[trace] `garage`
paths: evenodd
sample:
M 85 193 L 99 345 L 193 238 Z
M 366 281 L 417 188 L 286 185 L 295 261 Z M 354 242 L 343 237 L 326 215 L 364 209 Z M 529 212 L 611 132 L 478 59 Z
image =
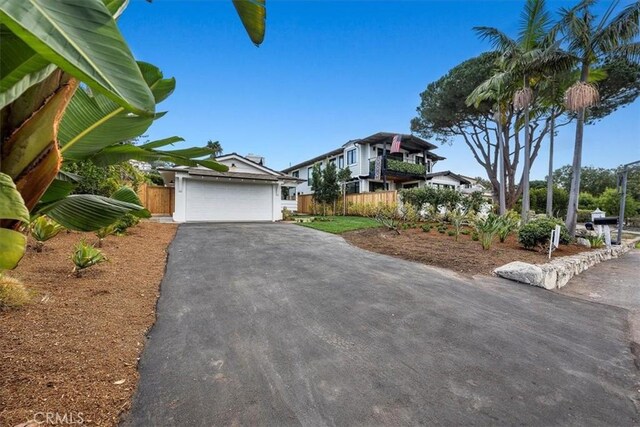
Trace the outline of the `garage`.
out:
M 187 179 L 185 189 L 185 218 L 187 222 L 210 221 L 273 221 L 274 184 L 269 182 L 260 184 L 230 180 L 228 182 Z
M 167 187 L 173 187 L 174 209 L 172 214 L 174 222 L 233 222 L 276 221 L 281 220 L 283 207 L 282 186 L 294 187 L 301 181 L 265 167 L 262 157 L 256 160 L 233 153 L 216 158 L 217 162 L 226 166 L 229 171 L 223 172 L 201 167 L 175 167 L 158 169 Z

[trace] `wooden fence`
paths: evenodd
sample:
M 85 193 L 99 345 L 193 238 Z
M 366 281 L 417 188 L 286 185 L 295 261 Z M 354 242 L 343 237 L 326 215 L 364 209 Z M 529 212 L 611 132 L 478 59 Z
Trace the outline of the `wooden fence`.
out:
M 379 203 L 388 204 L 396 203 L 398 198 L 398 192 L 394 190 L 392 191 L 386 191 L 362 193 L 347 194 L 346 199 L 347 207 L 352 204 L 373 205 L 378 205 Z M 297 195 L 297 212 L 310 214 L 313 213 L 313 202 L 312 195 Z M 342 206 L 342 198 L 340 198 L 339 205 Z
M 154 215 L 172 215 L 174 211 L 174 206 L 175 200 L 173 187 L 167 187 L 151 185 L 141 185 L 138 191 L 138 195 L 144 206 Z

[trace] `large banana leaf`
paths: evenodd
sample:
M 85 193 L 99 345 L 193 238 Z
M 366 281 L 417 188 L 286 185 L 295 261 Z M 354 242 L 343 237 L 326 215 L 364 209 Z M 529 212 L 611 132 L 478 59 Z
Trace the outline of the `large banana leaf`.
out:
M 5 220 L 29 221 L 29 213 L 20 194 L 17 190 L 11 178 L 7 174 L 0 173 L 0 221 Z M 14 268 L 23 256 L 26 248 L 26 237 L 21 233 L 11 229 L 5 228 L 0 228 L 0 270 Z
M 265 0 L 233 0 L 233 3 L 248 34 L 254 44 L 259 45 L 263 42 L 265 33 L 266 9 L 265 4 Z
M 11 103 L 21 95 L 30 87 L 46 79 L 57 67 L 31 49 L 31 48 L 13 33 L 5 25 L 0 25 L 0 109 Z
M 84 195 L 72 195 L 44 206 L 38 210 L 38 214 L 45 214 L 53 219 L 57 222 L 69 229 L 81 231 L 93 231 L 110 225 L 127 213 L 132 213 L 146 218 L 144 207 L 136 204 L 96 195 Z
M 129 187 L 124 186 L 117 190 L 111 195 L 111 199 L 117 200 L 123 202 L 125 202 L 139 206 L 144 206 L 135 191 Z M 136 210 L 131 213 L 141 218 L 150 218 L 151 216 L 150 212 L 146 208 L 141 210 Z
M 109 10 L 101 0 L 3 0 L 0 4 L 0 23 L 7 27 L 33 50 L 44 58 L 129 110 L 141 115 L 153 115 L 155 107 L 152 94 L 143 79 L 139 69 Z M 115 3 L 114 12 L 122 6 Z
M 88 158 L 103 149 L 116 143 L 134 138 L 144 133 L 157 117 L 161 117 L 161 113 L 155 116 L 142 116 L 129 113 L 125 109 L 101 94 L 94 94 L 82 89 L 77 90 L 66 111 L 61 123 L 58 135 L 59 141 L 64 158 L 68 160 L 80 160 Z M 157 102 L 161 101 L 171 94 L 175 88 L 175 79 L 164 79 L 161 71 L 156 67 L 150 64 L 140 62 L 139 66 L 145 81 Z

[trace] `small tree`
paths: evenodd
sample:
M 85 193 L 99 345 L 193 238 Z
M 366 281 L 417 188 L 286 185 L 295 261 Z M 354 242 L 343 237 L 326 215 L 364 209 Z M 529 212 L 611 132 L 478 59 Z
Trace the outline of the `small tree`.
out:
M 314 209 L 314 215 L 316 212 L 316 205 L 319 203 L 323 203 L 324 198 L 323 191 L 323 176 L 322 172 L 321 163 L 316 163 L 313 167 L 311 177 L 310 187 L 313 192 Z
M 338 181 L 341 185 L 343 200 L 343 215 L 346 216 L 346 184 L 351 178 L 351 168 L 342 168 L 338 173 Z
M 335 163 L 329 163 L 322 172 L 322 196 L 324 204 L 329 204 L 333 205 L 333 213 L 335 214 L 336 209 L 335 204 L 338 199 L 340 195 L 340 186 L 338 180 L 337 168 Z

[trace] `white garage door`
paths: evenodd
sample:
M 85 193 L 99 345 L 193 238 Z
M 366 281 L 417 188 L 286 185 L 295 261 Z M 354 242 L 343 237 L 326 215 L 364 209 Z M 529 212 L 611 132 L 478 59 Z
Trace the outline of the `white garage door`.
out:
M 217 182 L 193 180 L 187 179 L 186 184 L 186 221 L 271 221 L 273 214 L 273 185 L 267 184 L 253 184 L 226 182 Z

